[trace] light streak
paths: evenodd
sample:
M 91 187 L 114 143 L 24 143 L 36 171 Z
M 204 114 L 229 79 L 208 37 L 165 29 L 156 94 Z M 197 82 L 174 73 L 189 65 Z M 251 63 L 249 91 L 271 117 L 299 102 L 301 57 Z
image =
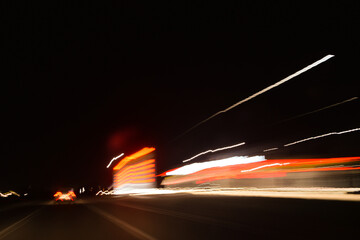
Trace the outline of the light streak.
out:
M 241 172 L 249 172 L 263 168 L 274 166 L 281 166 L 291 164 L 289 163 L 272 163 L 274 164 L 261 165 L 263 166 L 256 167 L 251 169 L 241 170 Z
M 101 190 L 97 192 L 96 195 L 96 196 L 101 195 L 110 195 L 114 194 L 114 190 L 108 191 L 110 190 L 106 190 L 104 191 Z
M 155 163 L 154 154 L 150 154 L 156 149 L 152 147 L 146 147 L 131 155 L 124 158 L 113 168 L 113 185 L 114 191 L 111 193 L 118 194 L 125 191 L 123 190 L 136 189 L 143 189 L 153 187 L 155 181 Z M 107 193 L 100 192 L 98 193 L 102 195 Z
M 150 153 L 154 151 L 156 149 L 152 147 L 150 148 L 146 147 L 131 155 L 126 157 L 113 168 L 113 170 L 117 170 L 121 169 L 124 165 L 133 160 L 137 159 Z
M 333 57 L 335 56 L 333 55 L 328 55 L 298 71 L 279 81 L 267 87 L 262 90 L 257 92 L 250 96 L 236 103 L 225 109 L 218 112 L 217 112 L 204 120 L 198 123 L 189 129 L 184 132 L 183 134 L 179 135 L 176 139 L 182 136 L 206 122 L 220 114 L 224 113 L 260 95 L 284 83 L 301 74 L 322 63 L 328 60 Z
M 155 159 L 151 159 L 138 163 L 139 164 L 134 164 L 125 168 L 120 171 L 119 171 L 115 174 L 114 175 L 115 177 L 126 173 L 130 171 L 132 171 L 142 169 L 153 167 L 155 167 Z
M 139 168 L 128 171 L 119 175 L 116 175 L 114 176 L 114 180 L 116 180 L 125 176 L 133 174 L 134 175 L 135 173 L 135 175 L 143 171 L 147 171 L 151 169 L 155 171 L 155 164 L 152 164 Z
M 360 128 L 356 128 L 352 129 L 339 132 L 332 132 L 321 135 L 316 136 L 307 138 L 293 142 L 289 143 L 284 145 L 285 147 L 293 145 L 307 141 L 314 140 L 319 138 L 326 137 L 332 135 L 339 135 L 352 132 L 359 131 L 360 131 Z
M 150 173 L 155 173 L 155 169 L 153 168 L 151 169 L 150 169 L 138 172 L 133 173 L 129 173 L 129 174 L 116 178 L 115 177 L 115 182 L 121 182 L 123 180 L 131 177 L 134 176 L 137 178 L 145 178 L 146 175 L 143 174 Z
M 183 161 L 183 162 L 187 162 L 192 160 L 200 156 L 211 152 L 212 153 L 219 151 L 220 151 L 233 148 L 240 146 L 245 144 L 245 142 L 241 142 L 243 143 L 240 143 L 233 145 L 220 148 L 213 150 L 211 150 L 211 149 L 200 153 L 188 159 L 184 160 Z
M 280 122 L 281 123 L 295 119 L 305 116 L 328 109 L 333 107 L 338 106 L 345 103 L 358 99 L 358 97 L 354 97 L 349 99 L 348 99 L 341 102 L 330 105 L 319 109 L 302 114 L 298 115 L 297 116 L 286 119 Z
M 222 167 L 234 165 L 244 164 L 257 162 L 264 161 L 266 157 L 262 156 L 247 157 L 241 156 L 237 156 L 233 157 L 219 160 L 210 161 L 206 162 L 189 164 L 166 173 L 166 176 L 175 175 L 186 175 L 198 172 L 202 170 L 208 169 L 216 167 Z
M 20 197 L 21 196 L 17 193 L 13 191 L 9 191 L 5 193 L 1 193 L 0 191 L 0 197 L 1 197 L 5 198 L 10 196 L 13 195 Z
M 154 176 L 155 178 L 155 174 L 154 172 L 156 171 L 145 171 L 147 172 L 143 171 L 145 172 L 141 174 L 144 174 L 149 173 L 146 175 L 137 175 L 131 174 L 125 177 L 115 180 L 114 183 L 121 184 L 119 183 L 124 183 L 128 182 L 129 179 L 144 179 Z
M 191 184 L 200 184 L 226 179 L 245 179 L 285 177 L 288 173 L 299 172 L 341 171 L 356 170 L 360 169 L 359 160 L 360 162 L 360 157 L 339 157 L 337 158 L 324 158 L 302 159 L 275 159 L 257 162 L 219 167 L 212 167 L 195 172 L 190 172 L 185 175 L 180 175 L 168 176 L 163 180 L 162 185 Z
M 278 150 L 278 148 L 274 147 L 276 148 L 271 148 L 263 150 L 263 152 L 274 151 L 274 150 Z
M 55 197 L 63 195 L 62 194 L 62 192 L 56 192 L 53 196 Z
M 133 176 L 138 176 L 143 174 L 153 172 L 155 175 L 155 164 L 148 164 L 144 166 L 137 167 L 135 165 L 129 167 L 124 171 L 119 174 L 120 173 L 115 174 L 114 177 L 114 184 L 115 182 L 118 186 L 121 181 L 122 183 L 122 180 L 130 178 Z M 154 159 L 150 159 L 153 160 L 150 162 L 155 162 L 155 160 Z M 133 166 L 137 168 L 134 169 L 130 167 L 134 167 Z M 146 160 L 145 162 L 147 162 Z
M 59 201 L 69 200 L 74 201 L 74 197 L 75 199 L 76 197 L 75 193 L 72 190 L 68 192 L 69 193 L 63 194 L 63 193 L 59 191 L 57 192 L 53 195 L 56 199 L 55 199 L 56 201 L 61 200 Z
M 142 183 L 151 182 L 155 181 L 155 173 L 141 176 L 131 177 L 121 180 L 115 183 L 122 185 L 132 183 Z
M 8 193 L 1 193 L 0 191 L 0 197 L 4 197 L 4 198 L 9 196 L 10 195 L 12 194 Z
M 139 184 L 140 183 L 150 183 L 155 182 L 155 175 L 154 173 L 153 178 L 144 180 L 131 181 L 131 183 Z
M 115 157 L 111 160 L 107 166 L 108 169 L 112 163 L 112 162 L 121 157 L 125 154 L 123 153 L 121 153 L 121 154 L 116 157 Z

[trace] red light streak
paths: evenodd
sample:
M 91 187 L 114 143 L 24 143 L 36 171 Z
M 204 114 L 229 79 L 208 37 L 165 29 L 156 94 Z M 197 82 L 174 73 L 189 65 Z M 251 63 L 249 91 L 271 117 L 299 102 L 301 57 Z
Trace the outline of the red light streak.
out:
M 173 168 L 175 169 L 171 169 L 162 173 L 157 175 L 158 176 L 166 176 L 166 173 L 171 172 L 177 169 L 180 169 L 178 168 Z
M 217 180 L 226 179 L 260 178 L 284 177 L 287 173 L 296 172 L 306 172 L 329 171 L 344 171 L 360 169 L 359 165 L 353 166 L 338 166 L 345 163 L 348 164 L 354 163 L 360 161 L 360 157 L 342 157 L 338 158 L 296 159 L 291 159 L 267 160 L 263 162 L 259 162 L 240 165 L 236 165 L 223 167 L 214 167 L 190 174 L 186 175 L 180 175 L 168 177 L 164 180 L 164 185 L 170 185 L 191 182 L 195 182 L 198 184 Z

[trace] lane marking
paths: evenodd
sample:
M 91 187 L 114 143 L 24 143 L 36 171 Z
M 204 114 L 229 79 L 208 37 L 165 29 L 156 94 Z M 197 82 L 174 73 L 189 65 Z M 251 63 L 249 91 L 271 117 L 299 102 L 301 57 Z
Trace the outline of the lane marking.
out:
M 9 234 L 18 229 L 27 223 L 33 216 L 39 212 L 39 210 L 35 210 L 35 211 L 26 216 L 18 221 L 12 224 L 4 229 L 0 231 L 0 239 L 3 239 L 5 237 Z
M 106 219 L 119 227 L 123 229 L 134 236 L 140 239 L 149 240 L 155 240 L 157 239 L 153 237 L 137 228 L 103 211 L 96 207 L 87 205 L 88 208 L 94 212 L 100 215 Z

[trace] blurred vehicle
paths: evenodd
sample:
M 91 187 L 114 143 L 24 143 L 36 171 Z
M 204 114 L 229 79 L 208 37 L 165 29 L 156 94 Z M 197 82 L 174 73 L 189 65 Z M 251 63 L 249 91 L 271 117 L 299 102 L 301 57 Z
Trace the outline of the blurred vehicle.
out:
M 74 201 L 76 198 L 76 196 L 73 190 L 68 190 L 70 191 L 59 191 L 54 194 L 54 198 L 55 202 L 59 203 L 66 202 L 74 202 Z

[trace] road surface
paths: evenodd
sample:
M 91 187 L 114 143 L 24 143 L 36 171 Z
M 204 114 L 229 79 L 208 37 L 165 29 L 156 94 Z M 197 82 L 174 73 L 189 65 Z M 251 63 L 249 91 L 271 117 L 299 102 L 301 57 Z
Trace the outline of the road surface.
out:
M 360 201 L 313 200 L 307 199 L 242 196 L 197 195 L 186 193 L 169 195 L 144 195 L 126 196 L 114 198 L 108 197 L 101 197 L 89 199 L 78 199 L 77 203 L 57 205 L 50 201 L 35 201 L 12 205 L 0 206 L 0 240 L 19 240 L 24 239 L 49 240 L 80 239 L 84 240 L 97 239 L 258 239 L 319 239 L 332 238 L 345 239 L 350 237 L 356 240 L 359 236 L 359 225 Z

